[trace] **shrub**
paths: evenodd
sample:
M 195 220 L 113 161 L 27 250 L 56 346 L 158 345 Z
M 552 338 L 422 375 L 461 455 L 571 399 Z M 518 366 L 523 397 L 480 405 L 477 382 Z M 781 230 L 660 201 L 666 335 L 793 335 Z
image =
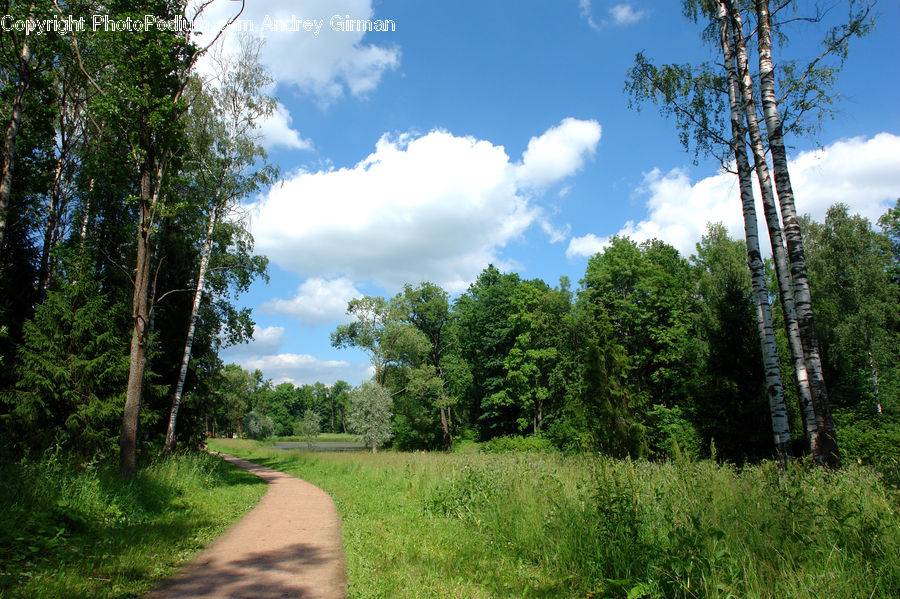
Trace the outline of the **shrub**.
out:
M 554 450 L 550 440 L 539 436 L 528 436 L 526 437 L 511 435 L 493 438 L 482 445 L 482 451 L 488 453 L 538 452 L 549 452 Z

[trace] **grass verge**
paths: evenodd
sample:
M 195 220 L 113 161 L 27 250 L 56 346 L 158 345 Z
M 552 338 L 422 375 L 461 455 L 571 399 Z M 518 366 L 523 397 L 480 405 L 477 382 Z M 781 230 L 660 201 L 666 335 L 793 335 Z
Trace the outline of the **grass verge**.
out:
M 86 598 L 133 598 L 145 593 L 170 575 L 253 506 L 266 490 L 262 479 L 206 454 L 181 454 L 157 460 L 140 469 L 135 480 L 126 483 L 117 476 L 114 464 L 99 463 L 77 466 L 50 455 L 39 463 L 25 462 L 0 465 L 0 599 L 47 597 Z
M 782 475 L 771 463 L 738 470 L 709 462 L 648 463 L 544 454 L 337 454 L 272 451 L 251 442 L 220 441 L 216 448 L 304 478 L 332 494 L 342 518 L 351 599 L 450 597 L 519 597 L 655 599 L 665 597 L 840 599 L 900 596 L 900 519 L 897 502 L 871 469 L 851 465 L 840 472 L 798 468 Z

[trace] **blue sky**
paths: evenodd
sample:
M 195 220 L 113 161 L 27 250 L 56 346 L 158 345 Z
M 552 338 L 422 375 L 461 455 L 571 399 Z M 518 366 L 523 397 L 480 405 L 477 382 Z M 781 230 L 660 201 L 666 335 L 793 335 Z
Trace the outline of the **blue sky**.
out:
M 490 263 L 553 284 L 564 274 L 577 286 L 589 258 L 610 236 L 621 232 L 639 240 L 657 236 L 689 255 L 708 221 L 723 221 L 735 237 L 743 234 L 736 184 L 712 159 L 694 160 L 680 145 L 674 125 L 648 104 L 639 112 L 630 109 L 622 87 L 638 50 L 656 62 L 700 62 L 715 58 L 701 41 L 699 28 L 682 17 L 678 2 L 579 0 L 505 1 L 247 0 L 242 24 L 267 42 L 261 58 L 275 78 L 280 112 L 262 127 L 271 159 L 281 167 L 284 181 L 246 202 L 258 251 L 270 257 L 270 283 L 257 283 L 240 301 L 253 309 L 257 330 L 254 343 L 224 351 L 223 358 L 261 371 L 275 382 L 362 381 L 370 369 L 364 353 L 330 348 L 329 334 L 340 321 L 348 299 L 361 294 L 395 295 L 403 282 L 433 281 L 458 294 Z M 900 66 L 900 4 L 890 1 L 875 6 L 876 28 L 867 38 L 855 41 L 837 86 L 837 117 L 825 122 L 815 139 L 791 139 L 798 209 L 820 219 L 831 203 L 841 201 L 873 220 L 900 196 Z M 801 60 L 814 57 L 825 26 L 798 25 L 787 30 L 792 42 L 782 53 Z M 394 21 L 395 31 L 349 32 L 330 28 L 331 16 Z M 273 31 L 279 19 L 289 27 L 292 20 L 321 22 L 320 31 Z M 239 4 L 220 0 L 207 13 L 209 27 Z M 839 19 L 844 10 L 838 1 L 825 19 Z M 226 50 L 236 45 L 236 35 L 224 39 Z

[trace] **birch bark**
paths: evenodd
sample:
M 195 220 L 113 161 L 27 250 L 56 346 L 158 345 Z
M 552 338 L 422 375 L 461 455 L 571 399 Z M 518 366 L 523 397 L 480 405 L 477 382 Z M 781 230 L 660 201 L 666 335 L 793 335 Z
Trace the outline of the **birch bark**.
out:
M 793 458 L 790 428 L 780 371 L 766 283 L 764 266 L 759 245 L 757 217 L 753 192 L 751 168 L 747 154 L 744 128 L 739 99 L 738 82 L 730 36 L 730 27 L 725 8 L 721 2 L 717 6 L 717 12 L 723 56 L 727 75 L 731 126 L 733 139 L 732 143 L 738 174 L 743 212 L 748 263 L 757 310 L 757 318 L 775 448 L 778 462 L 783 467 Z
M 756 0 L 760 93 L 769 147 L 771 153 L 775 187 L 780 207 L 789 260 L 795 307 L 810 383 L 813 405 L 820 436 L 821 453 L 826 463 L 833 468 L 839 466 L 839 454 L 827 389 L 822 370 L 820 351 L 815 329 L 802 234 L 794 202 L 794 196 L 790 178 L 782 125 L 775 94 L 775 78 L 772 58 L 770 14 L 768 0 Z
M 204 291 L 205 280 L 212 247 L 212 236 L 217 220 L 217 207 L 215 201 L 210 212 L 206 238 L 201 253 L 201 260 L 195 292 L 187 335 L 179 375 L 176 386 L 167 429 L 164 451 L 169 454 L 174 451 L 176 443 L 175 438 L 175 430 L 192 348 L 198 314 Z M 215 197 L 217 203 L 219 189 Z
M 788 264 L 779 216 L 775 200 L 753 94 L 753 86 L 748 64 L 747 51 L 743 36 L 743 26 L 739 11 L 733 0 L 720 0 L 720 4 L 728 2 L 726 7 L 731 26 L 733 46 L 744 115 L 748 130 L 757 178 L 759 182 L 764 212 L 770 238 L 787 333 L 797 385 L 800 408 L 812 455 L 820 462 L 822 458 L 819 437 L 819 429 L 815 415 L 809 378 L 796 314 Z

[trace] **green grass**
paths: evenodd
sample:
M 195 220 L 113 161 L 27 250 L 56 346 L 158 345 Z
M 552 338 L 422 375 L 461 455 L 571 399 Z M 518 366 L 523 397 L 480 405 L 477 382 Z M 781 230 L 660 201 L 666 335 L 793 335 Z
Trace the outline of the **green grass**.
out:
M 839 472 L 799 468 L 783 475 L 770 463 L 739 470 L 709 462 L 650 463 L 544 454 L 407 454 L 398 452 L 342 454 L 273 451 L 249 442 L 216 442 L 216 447 L 313 482 L 332 494 L 342 517 L 351 598 L 499 597 L 646 598 L 670 597 L 836 599 L 900 596 L 900 520 L 897 500 L 871 469 L 852 465 Z
M 74 465 L 51 456 L 38 463 L 26 462 L 0 465 L 0 599 L 48 597 L 83 598 L 121 598 L 141 596 L 167 577 L 257 503 L 265 490 L 264 481 L 207 454 L 181 454 L 143 466 L 133 482 L 125 482 L 116 475 L 114 464 Z

